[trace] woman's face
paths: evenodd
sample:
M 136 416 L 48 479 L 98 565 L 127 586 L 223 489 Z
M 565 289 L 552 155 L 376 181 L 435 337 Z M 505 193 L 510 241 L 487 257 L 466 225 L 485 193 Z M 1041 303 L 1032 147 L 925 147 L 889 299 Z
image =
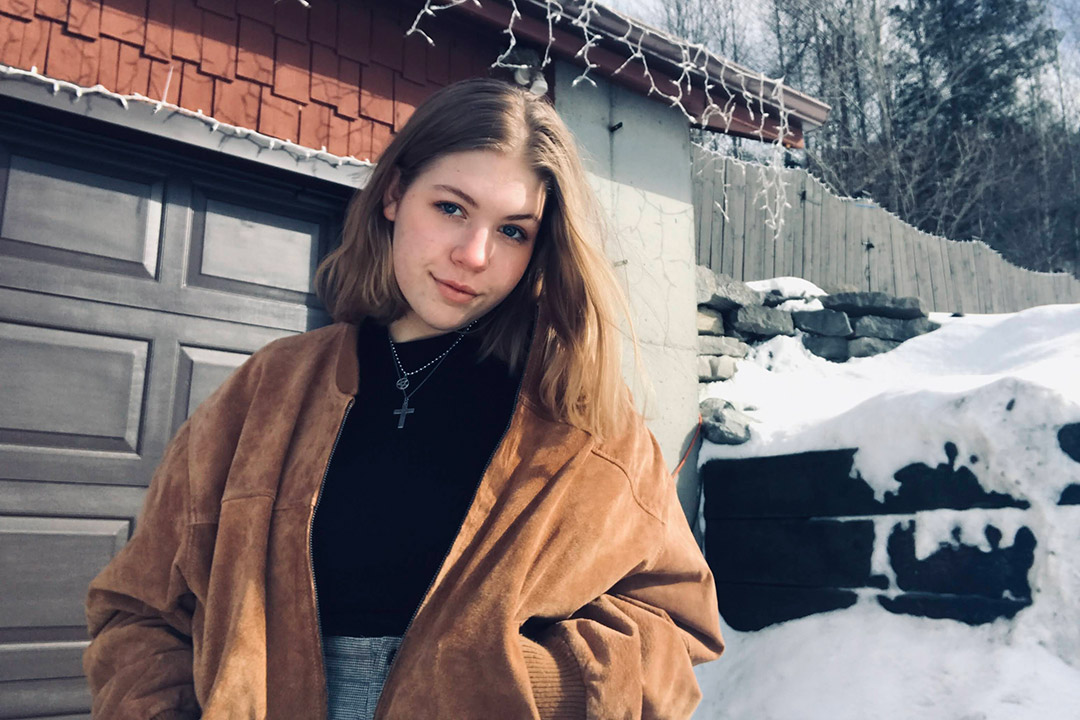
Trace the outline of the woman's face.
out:
M 397 281 L 410 309 L 390 326 L 391 337 L 398 342 L 442 334 L 462 327 L 493 309 L 514 289 L 530 262 L 544 207 L 545 197 L 543 182 L 519 154 L 505 154 L 488 150 L 454 152 L 435 161 L 417 177 L 400 198 L 393 184 L 383 197 L 383 215 L 393 223 L 393 266 Z

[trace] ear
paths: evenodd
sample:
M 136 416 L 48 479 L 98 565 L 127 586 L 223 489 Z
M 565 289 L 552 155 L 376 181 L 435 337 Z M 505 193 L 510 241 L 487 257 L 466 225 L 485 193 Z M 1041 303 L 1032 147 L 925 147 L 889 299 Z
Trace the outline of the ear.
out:
M 400 172 L 396 167 L 392 169 L 392 175 L 390 180 L 383 195 L 383 214 L 386 219 L 391 222 L 395 221 L 401 193 L 399 184 L 400 178 Z

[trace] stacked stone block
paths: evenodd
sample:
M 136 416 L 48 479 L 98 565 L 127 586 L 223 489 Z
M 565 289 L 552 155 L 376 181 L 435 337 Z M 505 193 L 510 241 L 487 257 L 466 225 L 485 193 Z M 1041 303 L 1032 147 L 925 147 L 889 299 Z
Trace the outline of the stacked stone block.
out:
M 920 300 L 914 297 L 896 297 L 878 292 L 843 292 L 819 297 L 823 309 L 790 312 L 780 308 L 790 299 L 776 292 L 766 293 L 755 291 L 743 283 L 699 265 L 697 272 L 698 325 L 699 341 L 698 373 L 701 383 L 729 379 L 737 370 L 736 360 L 745 357 L 751 345 L 780 335 L 793 336 L 800 332 L 804 346 L 813 354 L 835 362 L 887 352 L 906 340 L 936 329 L 938 325 L 929 320 Z

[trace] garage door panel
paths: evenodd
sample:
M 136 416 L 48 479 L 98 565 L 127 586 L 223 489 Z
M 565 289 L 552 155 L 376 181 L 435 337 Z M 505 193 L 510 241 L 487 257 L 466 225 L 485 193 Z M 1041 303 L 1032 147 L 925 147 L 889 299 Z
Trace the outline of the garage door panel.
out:
M 93 518 L 112 517 L 134 521 L 141 509 L 146 492 L 145 487 L 117 485 L 88 485 L 84 483 L 54 481 L 50 482 L 0 480 L 0 514 Z
M 313 292 L 313 275 L 319 259 L 329 250 L 340 223 L 341 207 L 319 204 L 278 191 L 260 194 L 231 191 L 223 184 L 197 183 L 181 172 L 167 178 L 106 160 L 99 173 L 82 158 L 73 159 L 38 148 L 20 148 L 8 154 L 0 144 L 0 286 L 201 317 L 209 317 L 302 332 L 330 321 Z M 236 183 L 258 193 L 258 183 Z
M 202 276 L 235 281 L 304 294 L 313 294 L 313 276 L 320 254 L 322 234 L 319 223 L 208 198 L 203 206 L 201 256 L 194 280 Z
M 0 516 L 0 577 L 4 577 L 5 590 L 0 595 L 0 627 L 76 626 L 85 623 L 83 603 L 87 586 L 93 578 L 121 548 L 129 536 L 130 524 L 127 520 L 8 516 Z
M 70 642 L 0 644 L 0 683 L 20 680 L 79 677 L 82 673 L 81 662 L 82 653 L 88 645 L 88 641 L 68 641 Z
M 3 253 L 86 269 L 103 270 L 145 278 L 155 277 L 161 240 L 163 182 L 152 178 L 136 179 L 83 169 L 40 158 L 11 154 L 9 160 L 0 229 L 0 237 L 7 241 L 2 249 Z
M 176 397 L 173 426 L 175 432 L 187 417 L 248 358 L 251 354 L 222 351 L 214 349 L 182 345 L 180 349 L 180 364 L 177 378 Z
M 69 298 L 45 296 L 37 293 L 0 289 L 0 330 L 7 326 L 26 326 L 22 332 L 38 336 L 59 332 L 83 336 L 107 336 L 112 342 L 126 335 L 125 342 L 149 343 L 143 391 L 125 390 L 125 397 L 142 402 L 141 419 L 129 421 L 129 426 L 140 431 L 136 441 L 122 450 L 107 451 L 77 447 L 71 441 L 65 448 L 45 444 L 46 433 L 26 436 L 27 430 L 5 430 L 0 433 L 0 479 L 146 486 L 177 425 L 173 419 L 186 417 L 193 388 L 196 398 L 207 395 L 226 375 L 220 367 L 240 359 L 211 354 L 216 352 L 246 355 L 275 339 L 292 333 L 275 329 L 157 312 Z M 32 405 L 46 408 L 21 411 L 34 417 L 51 412 L 45 402 Z M 7 386 L 17 387 L 23 383 L 4 383 L 1 392 L 16 393 Z M 9 345 L 0 331 L 0 348 Z M 181 383 L 182 371 L 189 377 Z M 0 355 L 13 353 L 0 349 Z M 209 356 L 198 349 L 212 351 Z
M 63 720 L 56 715 L 88 712 L 91 704 L 91 700 L 86 679 L 82 677 L 71 678 L 17 681 L 6 683 L 0 683 L 0 720 L 31 718 L 38 720 Z
M 0 386 L 0 443 L 17 445 L 135 453 L 137 449 L 150 342 L 95 334 L 0 322 L 0 374 L 5 380 Z
M 157 311 L 173 315 L 236 322 L 239 318 L 246 324 L 285 331 L 301 332 L 328 324 L 331 320 L 323 309 L 300 304 L 195 287 L 145 287 L 150 283 L 120 282 L 108 275 L 48 265 L 20 258 L 0 257 L 0 288 L 38 292 Z

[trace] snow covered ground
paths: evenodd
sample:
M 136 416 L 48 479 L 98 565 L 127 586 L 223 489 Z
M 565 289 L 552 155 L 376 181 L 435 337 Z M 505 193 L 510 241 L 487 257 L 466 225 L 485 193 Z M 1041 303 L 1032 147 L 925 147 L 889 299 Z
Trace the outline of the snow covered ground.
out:
M 892 473 L 916 462 L 933 467 L 945 461 L 944 442 L 959 446 L 958 466 L 967 464 L 986 490 L 1006 493 L 1030 501 L 1030 509 L 938 510 L 916 513 L 916 552 L 921 559 L 944 544 L 956 544 L 952 529 L 960 527 L 960 542 L 988 547 L 983 530 L 990 524 L 1003 531 L 1002 547 L 1010 546 L 1017 529 L 1027 525 L 1038 539 L 1029 576 L 1033 604 L 1012 618 L 980 626 L 888 613 L 869 592 L 852 608 L 786 622 L 751 633 L 725 628 L 729 649 L 719 661 L 697 668 L 704 696 L 694 720 L 1080 720 L 1080 506 L 1058 506 L 1063 488 L 1080 481 L 1080 464 L 1061 451 L 1056 433 L 1063 424 L 1080 422 L 1080 305 L 1043 306 L 1012 315 L 932 316 L 943 328 L 911 340 L 888 354 L 834 364 L 807 353 L 798 338 L 778 337 L 756 348 L 732 380 L 704 387 L 702 397 L 723 397 L 757 420 L 751 441 L 739 446 L 704 445 L 699 461 L 857 447 L 854 469 L 872 487 L 879 500 L 898 487 Z M 873 572 L 888 574 L 884 532 L 877 533 Z

